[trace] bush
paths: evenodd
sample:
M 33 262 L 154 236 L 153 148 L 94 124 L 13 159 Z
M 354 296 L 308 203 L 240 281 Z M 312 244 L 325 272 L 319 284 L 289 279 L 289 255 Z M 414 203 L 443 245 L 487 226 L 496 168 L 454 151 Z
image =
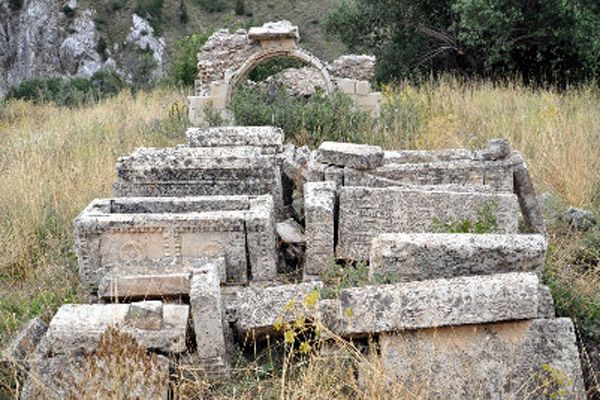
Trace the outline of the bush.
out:
M 243 0 L 236 0 L 235 6 L 234 10 L 236 15 L 241 16 L 245 15 L 246 14 L 245 1 Z
M 5 99 L 17 99 L 33 101 L 37 103 L 42 102 L 53 102 L 61 106 L 77 106 L 82 105 L 116 95 L 126 86 L 122 79 L 115 72 L 99 71 L 88 79 L 82 78 L 65 79 L 59 78 L 48 78 L 34 79 L 23 81 L 19 86 L 9 89 L 6 94 Z
M 257 85 L 243 85 L 234 93 L 230 107 L 234 115 L 236 124 L 252 126 L 263 125 L 274 125 L 282 128 L 288 138 L 310 142 L 312 144 L 318 144 L 325 140 L 350 141 L 361 141 L 361 133 L 368 131 L 372 127 L 373 121 L 365 112 L 355 110 L 353 101 L 347 96 L 339 92 L 329 96 L 324 93 L 318 93 L 308 98 L 298 98 L 290 95 L 284 87 L 279 88 L 273 93 L 267 94 L 267 89 Z
M 484 77 L 501 78 L 521 75 L 525 82 L 540 83 L 550 82 L 564 85 L 598 77 L 600 68 L 600 9 L 591 2 L 552 0 L 512 1 L 508 0 L 417 0 L 395 0 L 391 2 L 375 2 L 367 0 L 345 1 L 326 21 L 326 30 L 337 34 L 352 50 L 374 52 L 379 59 L 375 77 L 380 81 L 403 78 L 417 78 L 449 71 Z
M 210 35 L 203 33 L 190 35 L 178 40 L 175 44 L 173 54 L 171 55 L 169 64 L 167 68 L 167 74 L 165 79 L 167 83 L 186 86 L 193 86 L 197 75 L 197 53 Z
M 142 17 L 146 18 L 150 17 L 153 21 L 158 21 L 161 19 L 162 11 L 164 0 L 137 0 L 135 9 L 135 13 Z
M 249 79 L 255 82 L 259 82 L 264 80 L 270 76 L 277 74 L 277 73 L 289 68 L 300 68 L 306 65 L 303 61 L 296 59 L 283 56 L 281 57 L 276 57 L 263 62 L 259 64 L 249 73 L 248 78 Z
M 206 11 L 212 13 L 225 11 L 226 7 L 226 4 L 224 0 L 194 0 L 194 2 Z

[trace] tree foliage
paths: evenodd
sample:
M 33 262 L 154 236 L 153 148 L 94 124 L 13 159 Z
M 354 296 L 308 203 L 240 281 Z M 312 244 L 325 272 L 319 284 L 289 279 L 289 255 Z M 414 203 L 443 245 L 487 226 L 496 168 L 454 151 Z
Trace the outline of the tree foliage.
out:
M 380 81 L 402 78 L 410 78 L 450 71 L 476 76 L 498 78 L 520 76 L 527 82 L 538 83 L 550 82 L 563 85 L 597 77 L 600 70 L 600 8 L 594 3 L 581 0 L 346 0 L 326 21 L 326 30 L 337 35 L 354 51 L 374 52 L 378 59 L 376 79 Z

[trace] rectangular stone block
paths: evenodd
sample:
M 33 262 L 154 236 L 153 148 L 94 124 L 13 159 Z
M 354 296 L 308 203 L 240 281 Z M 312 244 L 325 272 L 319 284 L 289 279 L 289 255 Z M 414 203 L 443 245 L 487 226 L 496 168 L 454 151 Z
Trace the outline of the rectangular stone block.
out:
M 372 169 L 382 166 L 384 154 L 382 149 L 378 146 L 374 146 L 361 144 L 334 142 L 323 142 L 319 147 L 317 154 L 316 160 L 322 164 L 326 164 L 353 168 L 361 170 Z
M 220 366 L 228 366 L 228 357 L 226 349 L 225 330 L 226 321 L 221 297 L 220 286 L 220 282 L 217 269 L 215 265 L 206 265 L 195 270 L 192 277 L 190 300 L 195 335 L 196 339 L 197 349 L 196 353 L 199 362 L 221 360 Z M 225 367 L 225 372 L 229 369 Z
M 281 174 L 275 158 L 271 155 L 263 155 L 260 147 L 218 147 L 194 148 L 179 146 L 181 147 L 159 149 L 155 148 L 141 148 L 128 156 L 119 158 L 117 165 L 117 177 L 114 187 L 115 197 L 138 197 L 142 196 L 157 197 L 175 197 L 211 195 L 259 195 L 272 194 L 275 200 L 281 198 Z
M 188 110 L 188 118 L 192 126 L 203 126 L 207 123 L 204 110 L 206 106 L 211 104 L 211 100 L 209 96 L 187 96 Z
M 369 81 L 357 81 L 356 84 L 356 94 L 361 95 L 368 95 L 371 91 L 371 86 Z
M 341 188 L 339 200 L 340 208 L 337 250 L 337 257 L 344 259 L 367 260 L 372 239 L 382 233 L 411 232 L 423 233 L 437 230 L 436 224 L 452 222 L 463 220 L 477 221 L 479 213 L 486 208 L 490 208 L 496 218 L 499 233 L 516 233 L 518 228 L 518 204 L 515 194 L 499 193 L 495 194 L 413 190 L 393 187 L 382 188 L 346 187 Z
M 369 277 L 373 283 L 382 277 L 402 282 L 475 275 L 484 275 L 511 272 L 540 272 L 544 264 L 547 245 L 546 239 L 541 235 L 531 235 L 509 234 L 505 235 L 491 234 L 393 233 L 379 235 L 373 239 L 370 254 Z
M 443 162 L 465 160 L 476 160 L 476 153 L 470 150 L 464 149 L 445 149 L 443 150 L 411 150 L 389 151 L 384 151 L 384 164 L 409 164 L 422 163 Z
M 263 154 L 275 154 L 280 153 L 283 149 L 284 135 L 283 131 L 279 128 L 268 126 L 249 127 L 235 126 L 226 126 L 222 127 L 200 128 L 189 128 L 186 133 L 189 147 L 225 147 L 248 146 L 260 148 Z
M 546 235 L 546 229 L 544 219 L 541 208 L 539 204 L 535 189 L 527 168 L 521 157 L 522 162 L 518 163 L 514 170 L 514 190 L 518 197 L 521 211 L 525 222 L 531 232 L 543 234 Z
M 251 339 L 261 334 L 276 331 L 273 325 L 293 322 L 300 318 L 309 318 L 316 312 L 318 297 L 318 292 L 322 286 L 321 282 L 315 281 L 295 284 L 261 287 L 248 287 L 240 290 L 235 301 L 237 309 L 237 318 L 236 327 L 241 334 L 246 336 L 246 339 Z M 311 293 L 314 299 L 312 303 Z
M 304 275 L 317 275 L 334 259 L 335 239 L 336 199 L 336 185 L 332 182 L 307 182 L 304 186 L 304 202 L 306 246 L 304 270 Z
M 344 332 L 350 335 L 397 331 L 398 330 L 493 322 L 536 318 L 538 311 L 538 276 L 533 273 L 508 273 L 500 274 L 462 277 L 385 285 L 351 288 L 342 290 L 340 295 L 341 307 L 345 325 Z
M 101 285 L 101 295 L 106 296 L 115 291 L 140 295 L 157 296 L 179 290 L 187 285 L 185 276 L 194 264 L 207 259 L 224 258 L 227 283 L 245 283 L 248 279 L 248 269 L 256 268 L 256 276 L 260 277 L 261 271 L 274 271 L 273 262 L 266 259 L 276 257 L 273 215 L 273 203 L 270 196 L 247 197 L 209 196 L 180 199 L 166 198 L 122 198 L 95 200 L 80 215 L 75 221 L 75 233 L 80 271 L 80 279 L 83 286 L 95 291 Z M 135 285 L 135 275 L 145 280 L 148 286 Z
M 356 93 L 356 80 L 346 78 L 336 79 L 336 84 L 338 89 L 342 91 L 343 93 L 352 95 Z
M 540 319 L 479 325 L 457 326 L 384 334 L 380 336 L 381 355 L 384 369 L 389 379 L 397 381 L 411 394 L 423 394 L 430 398 L 459 399 L 497 399 L 554 398 L 585 399 L 585 393 L 573 324 L 569 318 Z
M 48 328 L 48 326 L 39 316 L 29 321 L 4 350 L 0 354 L 0 365 L 4 362 L 13 363 L 15 364 L 24 371 L 28 369 L 28 364 L 27 359 L 34 351 L 39 342 L 46 332 Z
M 126 318 L 126 324 L 133 328 L 147 330 L 158 330 L 162 329 L 163 323 L 163 305 L 162 301 L 143 301 L 131 303 Z
M 141 329 L 127 324 L 127 317 L 131 304 L 66 304 L 60 308 L 50 323 L 47 333 L 40 342 L 36 351 L 41 356 L 45 357 L 61 355 L 68 356 L 80 356 L 92 353 L 96 348 L 102 335 L 110 325 L 117 328 L 121 331 L 132 335 L 142 347 L 153 349 L 169 353 L 180 353 L 186 351 L 186 334 L 189 310 L 189 306 L 185 305 L 163 304 L 163 321 L 161 329 L 155 330 Z
M 340 187 L 344 186 L 344 172 L 345 168 L 340 167 L 336 166 L 327 166 L 324 170 L 323 177 L 325 181 L 331 181 L 336 183 L 336 187 Z

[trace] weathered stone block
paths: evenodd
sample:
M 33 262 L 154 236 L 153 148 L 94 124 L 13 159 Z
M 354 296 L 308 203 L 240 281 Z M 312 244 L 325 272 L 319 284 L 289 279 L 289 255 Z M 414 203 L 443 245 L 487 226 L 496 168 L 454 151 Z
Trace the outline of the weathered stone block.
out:
M 392 187 L 382 188 L 346 187 L 341 188 L 339 200 L 340 208 L 337 253 L 338 258 L 367 260 L 372 239 L 382 233 L 411 232 L 423 233 L 434 231 L 436 222 L 451 222 L 465 219 L 476 221 L 480 212 L 486 207 L 492 210 L 496 218 L 499 233 L 516 233 L 518 226 L 518 207 L 516 195 L 500 193 L 496 194 L 413 190 Z
M 506 158 L 511 154 L 511 150 L 510 143 L 505 139 L 496 138 L 489 140 L 486 148 L 479 153 L 479 157 L 484 160 L 491 160 L 493 161 Z
M 125 324 L 133 328 L 147 330 L 158 330 L 162 329 L 163 323 L 163 305 L 162 301 L 143 301 L 131 303 L 126 317 Z
M 443 150 L 411 150 L 389 151 L 384 151 L 384 164 L 409 164 L 420 163 L 443 162 L 465 160 L 472 160 L 476 159 L 476 153 L 466 149 L 445 149 Z
M 240 333 L 250 339 L 259 334 L 275 331 L 274 326 L 278 321 L 282 324 L 292 322 L 297 319 L 310 317 L 316 312 L 318 295 L 314 296 L 314 302 L 311 301 L 311 294 L 323 287 L 320 281 L 265 287 L 248 287 L 239 291 L 235 300 L 237 308 L 237 320 L 236 327 Z
M 226 324 L 220 289 L 220 282 L 216 266 L 212 265 L 207 265 L 194 271 L 192 278 L 190 297 L 191 308 L 197 347 L 197 354 L 198 362 L 202 363 L 210 361 L 220 360 L 220 367 L 226 366 L 214 372 L 224 372 L 225 376 L 228 372 L 228 362 L 225 339 L 225 334 L 224 325 Z
M 192 126 L 203 126 L 207 123 L 204 111 L 206 107 L 211 105 L 212 102 L 210 96 L 187 96 L 188 108 L 188 118 Z
M 360 95 L 368 95 L 371 91 L 371 86 L 369 81 L 357 81 L 356 84 L 356 93 Z
M 546 234 L 546 229 L 543 214 L 537 198 L 536 192 L 531 179 L 527 167 L 522 159 L 519 155 L 519 161 L 514 170 L 514 191 L 518 196 L 521 212 L 525 222 L 531 231 L 532 232 L 537 233 Z
M 344 332 L 351 335 L 394 331 L 398 330 L 504 321 L 536 318 L 538 313 L 538 279 L 535 273 L 509 273 L 489 275 L 475 276 L 353 288 L 342 290 L 340 295 L 341 305 L 345 323 Z
M 344 186 L 344 172 L 345 168 L 340 167 L 336 166 L 327 166 L 324 170 L 323 177 L 325 181 L 330 181 L 335 182 L 336 186 L 340 187 Z
M 352 95 L 356 93 L 356 82 L 358 82 L 354 79 L 345 78 L 341 78 L 336 80 L 336 84 L 338 89 L 344 93 L 347 94 Z
M 569 318 L 554 319 L 539 319 L 481 325 L 459 326 L 384 334 L 380 335 L 380 342 L 383 365 L 388 376 L 402 384 L 409 393 L 422 393 L 431 398 L 460 399 L 471 398 L 491 399 L 554 398 L 585 399 L 585 393 L 573 324 Z
M 75 232 L 79 261 L 81 283 L 92 290 L 100 285 L 101 296 L 109 296 L 115 292 L 129 294 L 133 297 L 169 294 L 186 288 L 186 277 L 194 264 L 203 260 L 224 257 L 226 268 L 227 282 L 242 283 L 247 281 L 248 265 L 246 260 L 250 260 L 250 269 L 255 268 L 257 278 L 261 274 L 260 270 L 273 271 L 273 266 L 266 261 L 267 256 L 275 257 L 274 227 L 272 222 L 273 204 L 269 196 L 211 196 L 180 199 L 168 198 L 122 198 L 95 200 L 80 215 L 75 222 Z M 150 286 L 136 285 L 135 276 L 139 276 Z
M 130 308 L 130 304 L 66 304 L 60 308 L 50 323 L 47 333 L 40 342 L 36 350 L 41 356 L 46 357 L 61 355 L 68 356 L 81 356 L 93 352 L 96 348 L 101 336 L 110 325 L 116 327 L 121 331 L 132 335 L 142 347 L 159 350 L 168 353 L 180 353 L 186 351 L 186 334 L 189 310 L 189 306 L 185 305 L 163 304 L 163 321 L 161 330 L 150 330 L 137 328 L 127 324 L 127 316 Z
M 48 328 L 48 326 L 41 318 L 37 317 L 29 321 L 6 348 L 0 354 L 0 362 L 4 362 L 15 363 L 25 371 L 28 367 L 27 359 L 34 351 L 39 342 L 46 332 Z
M 361 170 L 377 168 L 383 164 L 383 160 L 384 154 L 382 149 L 378 146 L 348 143 L 334 142 L 323 142 L 319 147 L 316 160 L 320 163 L 353 168 Z
M 384 276 L 403 282 L 410 281 L 512 272 L 539 272 L 543 266 L 548 243 L 542 235 L 525 235 L 513 234 L 509 235 L 483 234 L 392 233 L 379 235 L 373 239 L 370 255 L 369 277 L 374 282 L 378 276 Z
M 336 185 L 332 182 L 307 182 L 304 187 L 304 201 L 305 223 L 306 249 L 304 271 L 304 275 L 319 275 L 320 271 L 330 263 L 334 257 L 334 250 L 336 206 Z
M 283 148 L 284 135 L 282 129 L 268 126 L 254 127 L 228 126 L 222 127 L 200 128 L 189 128 L 186 133 L 189 147 L 224 147 L 247 146 L 257 147 L 261 148 L 263 154 L 273 154 L 280 153 Z

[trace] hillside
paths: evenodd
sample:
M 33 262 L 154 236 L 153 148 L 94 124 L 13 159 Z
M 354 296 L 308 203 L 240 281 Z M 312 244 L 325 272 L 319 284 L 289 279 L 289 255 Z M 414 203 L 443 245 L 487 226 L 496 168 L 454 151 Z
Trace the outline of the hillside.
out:
M 236 29 L 290 17 L 300 29 L 302 46 L 324 59 L 330 60 L 343 53 L 344 47 L 337 39 L 325 35 L 320 22 L 335 6 L 340 0 L 316 1 L 312 0 L 259 1 L 255 0 L 93 0 L 89 1 L 25 0 L 0 0 L 0 93 L 26 79 L 48 76 L 89 76 L 101 68 L 113 68 L 128 80 L 132 81 L 158 77 L 168 63 L 169 55 L 177 39 L 192 33 L 208 33 L 221 28 Z M 133 20 L 133 14 L 138 15 L 143 19 Z

